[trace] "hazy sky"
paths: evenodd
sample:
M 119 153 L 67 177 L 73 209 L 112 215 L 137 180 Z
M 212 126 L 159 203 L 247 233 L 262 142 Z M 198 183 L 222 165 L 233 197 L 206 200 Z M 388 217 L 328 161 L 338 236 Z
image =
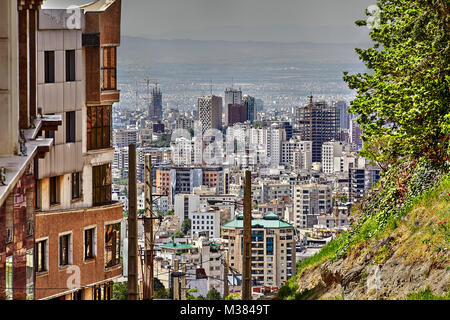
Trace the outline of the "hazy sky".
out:
M 210 40 L 298 42 L 304 41 L 317 42 L 347 42 L 351 43 L 368 41 L 368 30 L 364 27 L 355 27 L 354 21 L 365 18 L 364 12 L 367 7 L 376 3 L 376 0 L 122 0 L 122 34 L 157 39 L 179 39 Z M 73 4 L 92 2 L 88 0 L 47 0 L 43 7 L 63 7 Z

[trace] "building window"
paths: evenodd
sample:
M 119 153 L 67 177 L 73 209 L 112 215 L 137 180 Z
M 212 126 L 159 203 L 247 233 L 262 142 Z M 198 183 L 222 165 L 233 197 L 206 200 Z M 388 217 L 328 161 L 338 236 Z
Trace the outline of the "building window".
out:
M 26 299 L 29 300 L 33 300 L 34 298 L 34 266 L 33 259 L 34 249 L 30 249 L 26 251 Z
M 110 164 L 106 164 L 104 165 L 96 166 L 92 167 L 93 187 L 93 205 L 100 205 L 107 204 L 111 203 L 111 171 Z
M 50 193 L 50 205 L 60 204 L 60 181 L 59 177 L 50 177 L 50 189 L 49 187 Z
M 75 111 L 70 111 L 72 112 L 66 112 L 66 143 L 70 143 L 75 142 L 75 134 L 76 120 L 76 116 Z
M 54 51 L 45 51 L 44 53 L 44 57 L 45 79 L 45 83 L 54 83 L 55 81 L 55 55 Z
M 72 199 L 77 199 L 81 198 L 82 193 L 81 190 L 82 183 L 81 178 L 81 172 L 76 172 L 72 173 Z
M 105 225 L 105 267 L 108 268 L 120 264 L 120 222 L 115 224 Z
M 8 256 L 10 257 L 6 257 L 6 262 L 5 266 L 6 270 L 6 283 L 5 290 L 6 300 L 13 300 L 13 256 Z
M 75 50 L 67 50 L 66 53 L 66 82 L 70 82 L 75 81 Z
M 111 147 L 111 106 L 107 105 L 103 106 L 87 106 L 87 149 L 90 150 L 102 149 Z
M 89 228 L 91 229 L 86 229 L 84 232 L 84 258 L 85 260 L 92 259 L 95 257 L 95 241 L 96 229 L 94 228 Z
M 42 272 L 46 272 L 47 270 L 47 240 L 36 241 L 35 262 L 36 273 Z
M 103 47 L 101 55 L 101 90 L 116 90 L 117 83 L 116 82 L 116 47 Z
M 59 266 L 66 266 L 70 264 L 71 262 L 70 256 L 71 250 L 71 234 L 64 234 L 66 235 L 61 235 L 59 238 Z

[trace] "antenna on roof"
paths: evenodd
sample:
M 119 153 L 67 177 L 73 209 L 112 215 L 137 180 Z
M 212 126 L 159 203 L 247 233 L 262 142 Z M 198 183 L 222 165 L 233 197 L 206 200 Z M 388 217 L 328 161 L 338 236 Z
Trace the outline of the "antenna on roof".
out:
M 313 95 L 311 91 L 310 96 L 307 97 L 310 98 L 310 105 L 313 105 Z

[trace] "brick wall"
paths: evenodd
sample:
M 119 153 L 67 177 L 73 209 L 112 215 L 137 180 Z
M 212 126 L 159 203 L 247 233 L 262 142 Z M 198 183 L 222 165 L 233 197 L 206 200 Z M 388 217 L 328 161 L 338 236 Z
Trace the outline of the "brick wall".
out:
M 115 204 L 113 205 L 74 210 L 48 212 L 36 214 L 36 239 L 48 237 L 48 272 L 42 273 L 36 275 L 36 299 L 40 299 L 63 293 L 69 291 L 67 284 L 67 280 L 74 273 L 68 273 L 68 267 L 59 267 L 59 234 L 65 232 L 72 231 L 72 263 L 80 268 L 81 286 L 88 286 L 118 276 L 122 275 L 122 269 L 120 265 L 105 270 L 104 251 L 104 242 L 105 224 L 120 221 L 123 215 L 122 208 L 122 204 Z M 94 259 L 88 261 L 84 261 L 84 229 L 90 226 L 96 226 L 96 255 Z
M 13 256 L 13 298 L 19 300 L 26 299 L 26 250 L 34 248 L 34 236 L 27 236 L 26 223 L 27 225 L 27 195 L 33 199 L 28 199 L 28 204 L 34 201 L 34 179 L 33 175 L 28 175 L 24 174 L 16 185 L 6 201 L 0 208 L 0 300 L 5 299 L 5 290 L 6 280 L 5 265 L 6 257 Z M 6 219 L 7 211 L 10 210 L 12 205 L 12 211 L 13 222 L 14 238 L 12 243 L 6 245 Z M 29 214 L 33 215 L 35 208 L 29 209 Z

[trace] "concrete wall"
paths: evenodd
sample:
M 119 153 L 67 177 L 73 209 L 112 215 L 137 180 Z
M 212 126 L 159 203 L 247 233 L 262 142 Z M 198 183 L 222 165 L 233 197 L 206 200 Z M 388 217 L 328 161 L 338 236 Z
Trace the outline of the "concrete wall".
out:
M 37 75 L 38 87 L 38 106 L 44 114 L 50 114 L 52 113 L 62 115 L 63 125 L 59 127 L 55 134 L 55 141 L 54 146 L 46 156 L 45 159 L 39 160 L 39 178 L 61 175 L 82 170 L 82 162 L 81 158 L 82 148 L 82 112 L 84 104 L 84 94 L 85 90 L 84 73 L 84 66 L 82 58 L 81 35 L 81 30 L 40 30 L 37 37 L 38 49 L 37 57 L 38 61 L 38 71 Z M 55 51 L 55 83 L 45 83 L 44 78 L 45 73 L 44 66 L 44 52 L 47 51 Z M 65 53 L 66 50 L 75 50 L 75 64 L 76 68 L 75 73 L 76 78 L 74 82 L 66 82 L 65 72 L 66 68 Z M 66 143 L 66 117 L 65 113 L 71 111 L 76 111 L 76 134 L 74 143 Z M 40 24 L 43 24 L 42 17 L 47 17 L 40 12 Z
M 18 100 L 18 33 L 17 2 L 14 0 L 0 0 L 0 94 L 0 122 L 2 125 L 0 132 L 0 155 L 7 155 L 16 154 L 18 147 L 18 121 L 19 117 L 18 113 L 19 109 Z

